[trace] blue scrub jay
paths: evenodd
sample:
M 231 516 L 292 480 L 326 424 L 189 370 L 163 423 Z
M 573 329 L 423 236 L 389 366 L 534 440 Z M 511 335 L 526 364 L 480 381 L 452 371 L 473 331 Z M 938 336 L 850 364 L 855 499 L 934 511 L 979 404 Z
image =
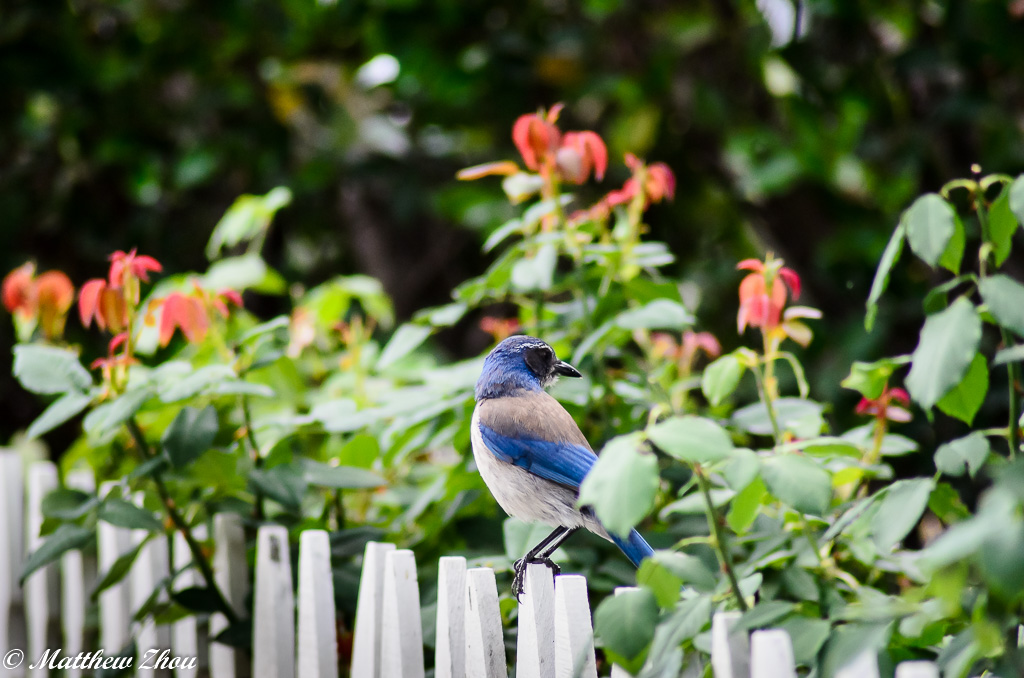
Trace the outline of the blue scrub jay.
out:
M 525 521 L 543 523 L 556 527 L 553 532 L 514 565 L 513 593 L 522 593 L 526 564 L 543 563 L 557 573 L 560 569 L 549 557 L 573 532 L 582 527 L 615 543 L 636 567 L 654 551 L 635 529 L 625 540 L 605 530 L 590 507 L 576 508 L 580 484 L 598 459 L 572 417 L 555 399 L 543 390 L 559 376 L 580 377 L 580 373 L 568 363 L 557 359 L 552 348 L 541 340 L 527 336 L 513 336 L 502 341 L 486 358 L 475 392 L 477 402 L 471 424 L 472 449 L 480 474 L 501 507 L 510 515 Z

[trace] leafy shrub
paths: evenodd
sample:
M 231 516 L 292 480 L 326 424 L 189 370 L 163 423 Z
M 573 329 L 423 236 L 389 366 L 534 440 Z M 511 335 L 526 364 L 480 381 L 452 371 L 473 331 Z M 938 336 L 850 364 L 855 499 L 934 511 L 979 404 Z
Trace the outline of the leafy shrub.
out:
M 920 340 L 913 354 L 855 363 L 843 385 L 860 393 L 865 424 L 842 432 L 828 425 L 832 405 L 812 400 L 797 350 L 812 342 L 816 309 L 794 305 L 801 292 L 799 274 L 771 255 L 739 262 L 738 335 L 755 341 L 723 355 L 720 339 L 695 328 L 700 291 L 658 272 L 674 259 L 666 245 L 645 239 L 644 213 L 652 203 L 673 199 L 676 179 L 667 166 L 626 155 L 626 184 L 589 203 L 566 189 L 603 178 L 609 161 L 603 140 L 593 132 L 562 132 L 557 107 L 519 118 L 512 133 L 526 168 L 506 160 L 463 170 L 460 179 L 497 178 L 519 214 L 489 235 L 483 250 L 496 258 L 483 274 L 460 285 L 446 306 L 426 309 L 396 328 L 390 303 L 376 280 L 344 275 L 309 290 L 289 286 L 259 255 L 274 214 L 291 200 L 286 188 L 239 199 L 210 236 L 207 272 L 148 280 L 161 264 L 134 251 L 114 253 L 107 277 L 85 283 L 77 299 L 81 320 L 113 335 L 107 354 L 85 369 L 75 349 L 60 343 L 69 293 L 44 295 L 32 268 L 20 267 L 4 281 L 4 303 L 20 319 L 14 373 L 26 390 L 54 399 L 28 430 L 35 437 L 83 413 L 81 436 L 61 458 L 63 471 L 86 465 L 114 488 L 93 494 L 61 488 L 46 500 L 48 540 L 30 559 L 25 572 L 92 541 L 97 520 L 153 532 L 182 531 L 204 579 L 202 595 L 175 595 L 174 579 L 159 584 L 173 594 L 139 612 L 159 619 L 226 608 L 209 572 L 208 549 L 192 531 L 217 511 L 239 512 L 251 530 L 264 521 L 331 531 L 340 607 L 352 611 L 357 567 L 351 560 L 370 538 L 388 538 L 417 549 L 426 581 L 435 555 L 459 550 L 505 571 L 532 538 L 530 527 L 499 517 L 468 455 L 472 391 L 482 360 L 446 363 L 425 347 L 432 334 L 472 317 L 498 340 L 517 330 L 541 336 L 584 375 L 555 389 L 602 455 L 580 492 L 609 529 L 623 534 L 639 524 L 659 551 L 634 574 L 640 591 L 603 599 L 594 616 L 608 658 L 644 675 L 671 675 L 695 649 L 708 652 L 711 611 L 738 608 L 744 628 L 778 626 L 791 632 L 797 662 L 823 676 L 866 649 L 895 660 L 936 657 L 949 676 L 990 669 L 1013 674 L 1024 585 L 1024 466 L 1015 459 L 1020 449 L 1019 363 L 1024 353 L 1012 337 L 1024 335 L 1024 287 L 1001 272 L 1024 214 L 1024 180 L 1000 176 L 958 181 L 919 199 L 905 212 L 879 265 L 866 312 L 869 327 L 905 243 L 926 264 L 954 274 L 926 296 Z M 599 598 L 635 577 L 628 564 L 600 540 L 579 536 L 564 550 Z M 963 422 L 959 436 L 931 450 L 892 429 L 937 410 Z M 971 428 L 997 370 L 1008 371 L 1006 427 Z M 244 293 L 290 295 L 291 313 L 263 321 L 243 308 Z M 934 453 L 935 475 L 896 479 L 893 458 Z M 100 585 L 109 585 L 126 572 L 129 556 Z M 146 497 L 140 508 L 124 500 L 138 490 Z M 502 610 L 514 618 L 514 600 L 506 596 Z

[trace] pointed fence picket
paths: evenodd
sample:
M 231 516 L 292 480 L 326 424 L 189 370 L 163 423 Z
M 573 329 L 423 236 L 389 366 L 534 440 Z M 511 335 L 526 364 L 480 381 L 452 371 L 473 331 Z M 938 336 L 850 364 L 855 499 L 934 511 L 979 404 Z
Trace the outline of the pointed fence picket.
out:
M 156 583 L 173 574 L 172 591 L 204 585 L 191 567 L 191 554 L 180 534 L 148 536 L 99 522 L 97 536 L 97 568 L 89 555 L 72 550 L 19 585 L 23 558 L 39 546 L 43 496 L 59 482 L 55 465 L 37 461 L 23 471 L 19 457 L 3 450 L 0 461 L 0 652 L 23 648 L 31 659 L 47 648 L 62 648 L 65 654 L 101 647 L 111 655 L 135 638 L 140 656 L 148 649 L 168 649 L 171 656 L 200 657 L 196 669 L 174 669 L 175 678 L 337 678 L 340 674 L 329 538 L 326 532 L 308 529 L 299 535 L 296 594 L 292 577 L 293 556 L 286 527 L 266 524 L 258 529 L 255 563 L 251 657 L 222 643 L 206 641 L 228 627 L 222 614 L 181 619 L 168 626 L 132 621 L 132 615 L 148 598 Z M 422 678 L 426 675 L 418 575 L 413 552 L 370 541 L 364 549 L 350 675 L 360 678 Z M 586 578 L 576 575 L 554 576 L 544 565 L 529 565 L 517 617 L 516 678 L 597 678 L 597 665 Z M 508 678 L 509 672 L 495 574 L 490 568 L 469 568 L 463 557 L 442 557 L 438 570 L 434 674 L 435 678 Z M 745 631 L 738 612 L 715 613 L 711 626 L 711 662 L 715 678 L 795 678 L 792 642 L 783 630 Z M 250 587 L 243 524 L 237 514 L 218 514 L 212 519 L 214 577 L 231 607 L 243 617 Z M 127 578 L 99 595 L 98 636 L 86 628 L 89 595 L 96 582 L 119 556 L 146 538 Z M 877 678 L 879 671 L 875 653 L 863 653 L 837 672 L 836 678 Z M 898 665 L 895 678 L 939 678 L 934 663 L 914 661 Z M 64 484 L 88 491 L 93 482 L 90 474 L 69 474 Z M 688 660 L 686 675 L 700 675 L 702 659 Z M 104 484 L 100 495 L 122 491 L 119 485 Z M 2 675 L 11 677 L 28 675 L 23 665 Z M 630 674 L 615 665 L 613 678 L 629 678 Z M 206 527 L 199 525 L 195 536 L 204 540 Z

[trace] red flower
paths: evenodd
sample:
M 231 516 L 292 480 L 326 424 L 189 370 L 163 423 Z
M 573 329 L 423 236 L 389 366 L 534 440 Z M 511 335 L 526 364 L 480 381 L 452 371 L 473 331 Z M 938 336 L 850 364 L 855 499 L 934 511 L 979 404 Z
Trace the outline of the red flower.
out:
M 175 291 L 162 300 L 162 313 L 159 332 L 159 344 L 163 347 L 167 346 L 176 328 L 180 328 L 187 341 L 191 343 L 199 343 L 204 339 L 210 323 L 209 318 L 201 300 Z
M 514 124 L 512 132 L 513 141 L 523 158 L 525 164 L 530 170 L 539 171 L 541 167 L 556 150 L 560 139 L 560 132 L 554 123 L 562 106 L 558 104 L 544 117 L 537 114 L 528 114 L 520 116 Z
M 4 307 L 11 313 L 16 313 L 26 318 L 34 316 L 36 312 L 36 299 L 34 279 L 35 264 L 31 262 L 26 263 L 8 273 L 2 284 L 2 297 Z
M 518 320 L 513 318 L 505 319 L 487 316 L 480 320 L 480 328 L 485 332 L 491 335 L 497 343 L 512 335 L 519 330 L 520 326 Z
M 789 268 L 766 267 L 764 262 L 756 259 L 746 259 L 737 264 L 737 268 L 753 271 L 742 280 L 739 289 L 740 306 L 737 318 L 738 331 L 742 333 L 748 325 L 770 330 L 778 326 L 787 298 L 787 285 L 792 293 L 794 299 L 798 298 L 800 290 L 799 276 Z
M 123 331 L 127 328 L 129 321 L 129 310 L 122 289 L 109 285 L 105 279 L 94 279 L 85 283 L 79 293 L 79 313 L 83 326 L 88 328 L 94 319 L 101 329 L 108 329 L 115 334 Z
M 607 167 L 607 150 L 603 141 L 597 134 L 591 131 L 568 132 L 564 135 L 561 146 L 556 153 L 556 162 L 560 175 L 566 180 L 576 184 L 583 184 L 588 178 L 592 170 L 597 181 L 602 180 Z
M 162 272 L 162 265 L 152 257 L 136 254 L 136 248 L 129 252 L 117 251 L 110 256 L 111 265 L 109 272 L 109 283 L 111 287 L 127 289 L 130 300 L 136 305 L 139 301 L 139 289 L 137 281 L 149 282 L 148 271 Z
M 205 338 L 211 322 L 209 315 L 210 310 L 216 310 L 223 318 L 229 315 L 228 302 L 240 308 L 243 300 L 238 292 L 228 289 L 217 292 L 209 292 L 194 284 L 194 293 L 173 292 L 165 298 L 154 300 L 151 305 L 151 312 L 162 307 L 160 322 L 158 344 L 163 347 L 169 344 L 175 329 L 179 329 L 189 343 L 201 343 Z
M 643 192 L 645 200 L 645 207 L 650 204 L 660 202 L 665 199 L 673 199 L 676 185 L 674 174 L 668 166 L 660 162 L 647 166 L 638 158 L 628 152 L 625 157 L 625 164 L 633 171 L 633 176 L 625 182 L 622 188 L 612 191 L 605 197 L 604 202 L 610 207 L 631 202 L 640 192 L 640 177 L 643 177 Z
M 910 421 L 912 417 L 910 413 L 906 408 L 910 402 L 909 394 L 903 388 L 889 388 L 887 384 L 878 398 L 872 399 L 862 398 L 855 410 L 856 414 L 876 416 L 876 419 L 893 421 L 903 423 Z
M 48 271 L 35 278 L 35 265 L 29 262 L 7 274 L 3 282 L 2 293 L 4 307 L 25 321 L 37 320 L 46 339 L 55 339 L 63 334 L 67 313 L 74 299 L 74 288 L 68 276 L 60 271 Z

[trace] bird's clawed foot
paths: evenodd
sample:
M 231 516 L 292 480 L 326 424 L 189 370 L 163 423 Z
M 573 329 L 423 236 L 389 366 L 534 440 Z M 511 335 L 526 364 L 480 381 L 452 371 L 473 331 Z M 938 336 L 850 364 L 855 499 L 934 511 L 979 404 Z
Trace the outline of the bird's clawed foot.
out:
M 528 564 L 543 564 L 552 570 L 553 575 L 560 575 L 560 567 L 552 560 L 548 557 L 532 557 L 528 556 L 518 560 L 513 564 L 514 576 L 512 586 L 512 591 L 518 601 L 525 588 L 525 578 Z

